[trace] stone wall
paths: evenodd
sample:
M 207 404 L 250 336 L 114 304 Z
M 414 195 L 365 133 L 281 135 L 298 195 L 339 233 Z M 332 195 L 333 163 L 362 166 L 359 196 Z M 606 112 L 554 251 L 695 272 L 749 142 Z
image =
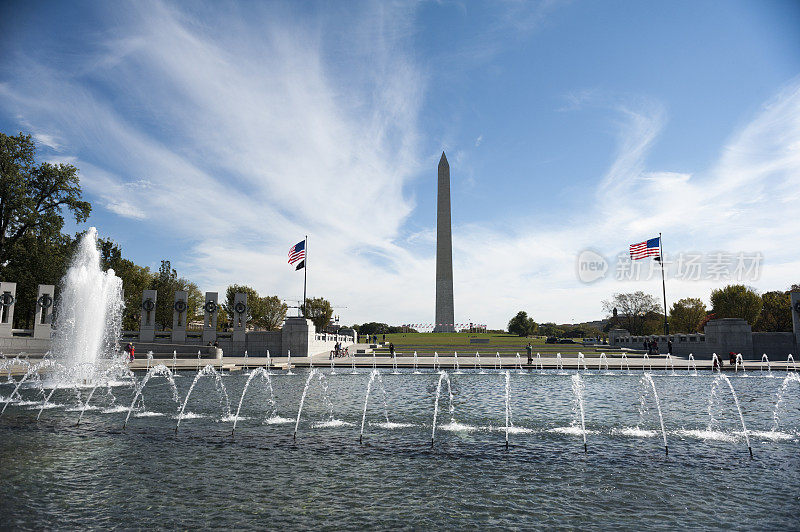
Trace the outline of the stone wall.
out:
M 45 353 L 50 349 L 51 341 L 49 338 L 34 338 L 32 330 L 25 330 L 24 334 L 17 334 L 10 336 L 0 337 L 0 353 L 8 355 L 15 355 L 20 353 L 39 354 Z
M 748 323 L 744 320 L 732 318 L 709 321 L 704 330 L 706 334 L 675 334 L 669 336 L 673 343 L 672 354 L 687 357 L 690 353 L 697 359 L 710 359 L 715 352 L 719 357 L 727 356 L 729 352 L 741 353 L 744 359 L 759 360 L 765 352 L 771 360 L 785 360 L 789 353 L 796 355 L 799 351 L 797 334 L 788 332 L 768 333 L 753 333 Z M 660 353 L 666 353 L 668 337 L 663 335 L 633 336 L 623 329 L 615 329 L 609 332 L 609 345 L 638 350 L 644 350 L 643 342 L 657 340 Z
M 798 353 L 795 338 L 795 334 L 790 332 L 758 332 L 752 334 L 753 346 L 753 359 L 760 359 L 765 352 L 771 360 L 785 359 L 788 354 L 792 353 L 794 358 L 798 358 L 797 353 Z M 780 353 L 786 353 L 786 356 L 773 356 Z

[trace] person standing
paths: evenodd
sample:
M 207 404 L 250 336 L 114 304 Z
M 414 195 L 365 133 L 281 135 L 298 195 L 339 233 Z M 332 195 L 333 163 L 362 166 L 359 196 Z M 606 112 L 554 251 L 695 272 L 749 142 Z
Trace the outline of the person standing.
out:
M 671 357 L 672 353 L 673 344 L 671 339 L 669 339 L 667 343 L 668 353 Z
M 394 358 L 395 356 L 395 348 L 392 342 L 390 342 L 389 346 L 389 350 L 391 358 Z
M 527 357 L 527 365 L 531 365 L 533 361 L 532 354 L 532 343 L 531 345 L 530 341 L 526 347 Z

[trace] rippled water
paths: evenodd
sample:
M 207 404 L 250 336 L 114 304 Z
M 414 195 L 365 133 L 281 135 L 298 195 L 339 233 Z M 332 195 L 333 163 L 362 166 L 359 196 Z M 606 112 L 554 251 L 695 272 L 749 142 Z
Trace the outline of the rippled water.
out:
M 455 401 L 451 419 L 446 393 L 441 399 L 435 446 L 429 441 L 438 374 L 382 373 L 387 396 L 389 424 L 384 417 L 381 392 L 372 390 L 362 446 L 358 443 L 368 370 L 355 375 L 339 374 L 325 377 L 330 405 L 324 399 L 324 386 L 313 378 L 294 442 L 292 436 L 306 372 L 273 376 L 275 413 L 266 386 L 253 382 L 244 401 L 234 437 L 212 379 L 198 381 L 176 434 L 177 407 L 166 379 L 153 377 L 125 430 L 121 429 L 133 394 L 132 385 L 98 389 L 79 426 L 75 425 L 80 415 L 75 390 L 57 390 L 37 423 L 41 399 L 37 386 L 21 387 L 23 401 L 11 404 L 0 419 L 0 528 L 150 527 L 301 528 L 355 529 L 374 528 L 580 528 L 737 528 L 798 529 L 800 520 L 800 384 L 788 386 L 776 430 L 772 414 L 784 375 L 733 377 L 756 457 L 750 460 L 732 397 L 722 388 L 712 412 L 715 420 L 709 425 L 709 397 L 713 376 L 668 376 L 654 372 L 670 450 L 665 457 L 657 413 L 649 394 L 640 413 L 641 374 L 583 372 L 588 453 L 584 454 L 568 372 L 511 373 L 510 398 L 513 424 L 508 451 L 505 447 L 505 377 L 499 373 L 450 375 Z M 233 404 L 237 404 L 247 376 L 231 374 L 222 379 Z M 186 373 L 176 379 L 182 402 L 194 375 Z M 14 385 L 1 384 L 0 396 L 7 398 Z

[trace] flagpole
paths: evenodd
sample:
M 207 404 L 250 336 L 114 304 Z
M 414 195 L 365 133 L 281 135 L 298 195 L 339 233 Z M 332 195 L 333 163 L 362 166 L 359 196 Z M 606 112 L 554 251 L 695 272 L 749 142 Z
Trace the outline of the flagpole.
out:
M 663 243 L 661 233 L 659 233 L 659 243 L 660 251 L 659 262 L 661 263 L 662 279 L 662 292 L 664 304 L 664 325 L 665 335 L 669 341 L 669 330 L 667 310 L 667 306 L 665 288 L 664 260 L 663 249 Z
M 308 263 L 307 258 L 308 260 L 308 254 L 307 235 L 305 235 L 304 248 L 305 248 L 304 269 L 304 288 L 303 311 L 303 317 L 306 318 L 306 297 L 307 277 Z

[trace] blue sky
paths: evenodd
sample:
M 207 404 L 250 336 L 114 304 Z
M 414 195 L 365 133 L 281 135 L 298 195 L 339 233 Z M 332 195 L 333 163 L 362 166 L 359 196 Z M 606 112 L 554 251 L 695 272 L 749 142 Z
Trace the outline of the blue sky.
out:
M 783 289 L 800 281 L 800 256 L 794 243 L 800 230 L 800 4 L 794 2 L 548 2 L 241 2 L 4 2 L 0 8 L 0 131 L 30 131 L 40 142 L 42 159 L 69 161 L 80 168 L 85 196 L 95 204 L 89 224 L 120 243 L 130 259 L 155 268 L 164 257 L 204 290 L 222 290 L 228 283 L 249 283 L 263 293 L 294 299 L 302 296 L 302 276 L 285 264 L 288 248 L 309 233 L 309 293 L 332 299 L 345 322 L 426 323 L 433 318 L 434 292 L 436 165 L 443 149 L 451 164 L 456 321 L 502 326 L 521 308 L 540 321 L 572 322 L 600 318 L 602 301 L 615 292 L 641 289 L 660 297 L 659 280 L 579 282 L 575 258 L 590 248 L 612 261 L 630 245 L 663 232 L 666 253 L 761 253 L 764 265 L 750 284 L 760 290 Z M 707 295 L 724 281 L 668 279 L 668 299 Z

